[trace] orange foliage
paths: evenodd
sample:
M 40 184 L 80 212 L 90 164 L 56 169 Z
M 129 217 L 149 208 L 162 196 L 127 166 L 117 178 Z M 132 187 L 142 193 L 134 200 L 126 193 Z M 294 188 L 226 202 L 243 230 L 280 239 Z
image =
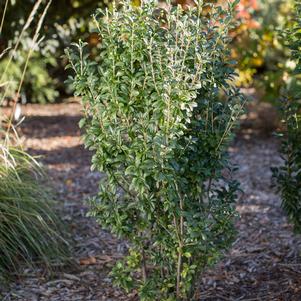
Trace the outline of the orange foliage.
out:
M 179 4 L 184 8 L 182 9 L 186 9 L 190 7 L 195 5 L 195 1 L 193 0 L 177 0 L 176 2 L 179 6 Z
M 236 9 L 237 15 L 236 13 L 236 18 L 241 20 L 243 22 L 244 26 L 248 28 L 249 29 L 255 29 L 259 27 L 259 23 L 254 20 L 253 19 L 252 15 L 252 11 L 257 10 L 259 9 L 258 0 L 241 0 L 237 6 Z M 197 3 L 193 0 L 176 0 L 176 3 L 182 5 L 183 8 L 186 9 L 189 7 L 193 6 Z M 208 2 L 216 2 L 222 5 L 225 4 L 225 0 L 221 0 L 213 1 L 206 1 Z
M 259 27 L 260 26 L 259 23 L 254 20 L 253 20 L 251 12 L 251 10 L 258 10 L 259 8 L 257 0 L 241 0 L 237 6 L 238 7 L 236 9 L 237 13 L 236 17 L 244 22 L 244 25 L 249 29 L 255 29 Z

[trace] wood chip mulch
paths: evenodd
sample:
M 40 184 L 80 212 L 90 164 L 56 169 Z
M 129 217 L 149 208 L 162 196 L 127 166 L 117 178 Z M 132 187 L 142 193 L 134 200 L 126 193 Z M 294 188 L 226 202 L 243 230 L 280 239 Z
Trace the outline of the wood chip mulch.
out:
M 30 153 L 39 156 L 47 169 L 53 186 L 56 192 L 62 217 L 68 224 L 69 230 L 74 243 L 72 256 L 76 263 L 73 267 L 67 266 L 48 275 L 42 268 L 26 269 L 5 287 L 0 287 L 0 298 L 4 301 L 16 300 L 21 301 L 48 300 L 73 301 L 88 300 L 95 301 L 138 300 L 135 293 L 128 295 L 113 287 L 109 275 L 110 268 L 126 251 L 127 245 L 100 228 L 92 218 L 86 217 L 87 207 L 86 200 L 97 192 L 99 173 L 90 171 L 90 162 L 91 154 L 84 149 L 77 124 L 80 119 L 80 107 L 77 103 L 51 105 L 28 105 L 22 109 L 26 118 L 22 125 L 21 130 L 25 138 L 25 144 Z M 278 142 L 271 136 L 252 135 L 252 131 L 247 130 L 240 133 L 230 149 L 232 161 L 241 167 L 235 176 L 240 180 L 244 193 L 236 206 L 241 218 L 237 222 L 238 237 L 233 246 L 225 255 L 222 261 L 205 272 L 200 279 L 199 300 L 242 300 L 246 301 L 257 300 L 279 300 L 296 301 L 301 300 L 301 237 L 293 234 L 292 227 L 288 222 L 280 206 L 280 199 L 271 186 L 271 174 L 270 167 L 281 164 L 278 149 Z

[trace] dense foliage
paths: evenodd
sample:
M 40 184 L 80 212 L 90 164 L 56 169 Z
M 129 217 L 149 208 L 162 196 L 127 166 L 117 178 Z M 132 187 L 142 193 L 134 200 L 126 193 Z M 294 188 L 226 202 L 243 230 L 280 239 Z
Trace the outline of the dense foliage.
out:
M 56 101 L 60 91 L 65 96 L 69 89 L 62 84 L 66 78 L 64 72 L 65 62 L 62 57 L 65 47 L 69 46 L 71 42 L 79 39 L 79 37 L 89 40 L 93 37 L 84 34 L 89 27 L 90 13 L 98 7 L 108 4 L 110 1 L 103 1 L 87 0 L 83 1 L 71 0 L 52 0 L 47 16 L 41 31 L 44 38 L 35 45 L 35 53 L 33 57 L 29 62 L 22 91 L 23 101 L 43 103 Z M 6 11 L 6 23 L 11 25 L 3 28 L 0 37 L 0 52 L 7 48 L 16 44 L 16 40 L 20 34 L 27 19 L 37 2 L 44 4 L 49 1 L 13 0 L 9 0 Z M 16 83 L 20 81 L 27 54 L 31 46 L 34 33 L 38 22 L 35 18 L 21 40 L 23 51 L 18 52 L 11 64 L 11 68 L 6 73 L 6 80 L 11 82 L 7 95 L 8 98 L 13 98 L 16 91 Z M 5 67 L 7 62 L 4 60 L 0 60 L 0 73 Z M 40 6 L 36 14 L 41 14 L 43 5 Z M 4 7 L 5 3 L 1 3 L 0 8 L 0 12 Z
M 234 236 L 233 220 L 235 213 L 234 204 L 239 186 L 231 177 L 232 168 L 227 159 L 227 148 L 232 131 L 242 110 L 243 100 L 239 93 L 231 84 L 234 75 L 232 66 L 233 62 L 229 60 L 229 34 L 234 4 L 226 10 L 213 6 L 209 10 L 202 4 L 185 12 L 179 7 L 161 9 L 156 6 L 155 1 L 147 1 L 140 7 L 132 7 L 128 0 L 121 8 L 98 12 L 94 17 L 97 32 L 101 41 L 97 53 L 89 54 L 85 43 L 75 44 L 75 50 L 66 51 L 76 75 L 72 80 L 77 95 L 82 97 L 85 117 L 79 125 L 86 129 L 85 138 L 86 147 L 93 151 L 92 168 L 106 173 L 101 181 L 99 194 L 91 203 L 90 215 L 95 217 L 101 226 L 109 229 L 115 234 L 128 240 L 130 244 L 129 255 L 122 261 L 118 262 L 113 271 L 116 283 L 127 290 L 138 289 L 141 300 L 191 300 L 199 273 L 209 264 L 214 263 L 224 249 L 229 246 Z
M 288 89 L 284 98 L 282 108 L 282 114 L 285 132 L 282 135 L 282 152 L 284 159 L 284 165 L 278 168 L 274 168 L 274 175 L 277 179 L 278 186 L 282 199 L 282 205 L 288 216 L 290 221 L 293 223 L 297 232 L 301 233 L 301 146 L 301 93 L 292 93 L 292 91 Z M 300 37 L 301 19 L 301 4 L 299 0 L 296 5 L 296 23 L 293 30 L 290 30 L 285 33 L 291 50 L 292 59 L 295 59 L 298 63 L 294 73 L 300 74 L 301 68 L 301 41 Z

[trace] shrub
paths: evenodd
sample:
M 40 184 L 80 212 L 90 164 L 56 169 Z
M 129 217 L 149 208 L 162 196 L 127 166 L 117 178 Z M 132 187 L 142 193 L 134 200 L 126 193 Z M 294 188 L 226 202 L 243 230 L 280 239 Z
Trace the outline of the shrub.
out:
M 301 232 L 301 146 L 301 116 L 300 112 L 301 106 L 301 102 L 294 99 L 286 98 L 282 108 L 282 121 L 284 125 L 285 132 L 281 134 L 282 145 L 281 148 L 282 155 L 284 159 L 284 163 L 281 167 L 273 168 L 273 175 L 277 180 L 277 186 L 282 198 L 282 206 L 287 215 L 288 215 L 289 221 L 293 223 L 295 231 L 299 233 Z
M 95 1 L 87 0 L 66 0 L 62 1 L 58 0 L 52 0 L 46 19 L 41 30 L 44 39 L 41 39 L 39 43 L 35 45 L 35 53 L 31 60 L 29 61 L 22 91 L 22 95 L 26 96 L 27 102 L 45 103 L 57 100 L 60 91 L 64 96 L 71 91 L 68 91 L 68 87 L 62 85 L 65 79 L 65 74 L 64 69 L 66 61 L 61 58 L 64 52 L 64 48 L 70 45 L 71 42 L 77 40 L 89 28 L 90 20 L 90 12 L 100 6 L 108 5 L 110 1 L 106 0 L 99 0 Z M 6 22 L 9 26 L 4 26 L 0 38 L 0 52 L 5 49 L 14 45 L 25 23 L 35 4 L 40 1 L 24 0 L 9 0 L 7 5 L 6 14 Z M 24 51 L 19 53 L 12 63 L 8 73 L 6 71 L 7 80 L 12 82 L 7 96 L 13 98 L 15 91 L 14 83 L 18 82 L 22 75 L 20 73 L 23 68 L 26 58 L 26 54 L 31 45 L 35 29 L 37 24 L 37 20 L 33 18 L 31 26 L 26 30 L 26 36 L 22 40 L 22 47 Z M 6 66 L 6 60 L 0 60 L 0 74 Z M 83 37 L 89 41 L 89 34 Z M 4 8 L 5 4 L 0 3 L 0 8 Z M 42 5 L 40 5 L 37 13 L 40 13 Z
M 288 86 L 286 89 L 285 96 L 281 108 L 284 130 L 281 134 L 282 142 L 281 152 L 284 159 L 284 165 L 273 169 L 273 174 L 277 181 L 277 185 L 282 198 L 282 206 L 288 216 L 290 221 L 294 224 L 295 231 L 301 234 L 301 102 L 300 100 L 301 94 L 295 92 Z M 292 59 L 296 60 L 298 64 L 295 70 L 295 74 L 301 74 L 301 55 L 300 48 L 301 44 L 300 40 L 301 12 L 301 2 L 297 0 L 296 7 L 296 23 L 294 29 L 283 33 L 286 37 L 291 50 Z
M 54 102 L 58 95 L 58 91 L 56 91 L 56 87 L 57 83 L 53 78 L 51 78 L 47 70 L 47 67 L 50 62 L 54 63 L 51 59 L 41 55 L 40 53 L 35 53 L 31 59 L 24 78 L 23 88 L 21 93 L 26 102 L 37 103 L 43 104 L 49 102 Z M 5 76 L 3 76 L 3 81 L 10 83 L 8 88 L 6 92 L 6 98 L 10 99 L 14 98 L 18 89 L 19 82 L 22 78 L 22 73 L 25 63 L 27 56 L 28 49 L 27 51 L 20 52 L 14 61 L 10 63 L 10 68 L 5 72 Z M 8 59 L 3 59 L 0 63 L 0 74 L 3 74 L 8 63 Z
M 95 217 L 99 224 L 130 243 L 129 254 L 114 267 L 113 272 L 116 283 L 127 290 L 138 289 L 141 300 L 191 300 L 199 274 L 206 266 L 216 261 L 222 250 L 229 246 L 234 236 L 233 219 L 235 215 L 234 203 L 239 185 L 230 176 L 232 169 L 227 156 L 227 147 L 243 105 L 243 100 L 238 91 L 231 84 L 234 75 L 228 49 L 229 37 L 234 3 L 226 10 L 214 6 L 209 11 L 201 4 L 184 12 L 180 7 L 163 9 L 156 8 L 155 1 L 145 1 L 141 7 L 132 7 L 129 0 L 118 9 L 100 11 L 93 17 L 101 41 L 97 55 L 89 56 L 83 42 L 75 45 L 75 50 L 66 51 L 76 75 L 72 80 L 77 96 L 82 96 L 85 118 L 81 120 L 80 126 L 85 128 L 85 146 L 93 151 L 92 168 L 106 173 L 101 181 L 99 194 L 91 203 L 90 216 Z
M 55 60 L 51 59 L 47 50 L 41 51 L 41 40 L 38 35 L 43 25 L 45 8 L 48 10 L 51 2 L 44 3 L 40 0 L 35 3 L 27 3 L 27 8 L 22 13 L 22 18 L 19 14 L 19 8 L 24 7 L 24 3 L 20 5 L 19 1 L 5 1 L 3 15 L 1 15 L 1 26 L 0 53 L 2 53 L 0 63 L 0 81 L 6 83 L 5 87 L 0 87 L 3 91 L 0 90 L 1 94 L 1 102 L 3 102 L 3 98 L 14 99 L 16 95 L 21 93 L 27 101 L 44 103 L 53 101 L 59 95 L 55 89 L 55 81 L 49 75 L 47 71 L 48 67 L 55 64 Z M 23 85 L 23 90 L 18 91 L 21 81 Z M 36 18 L 36 15 L 41 13 L 41 17 Z M 13 20 L 10 16 L 13 11 Z M 14 47 L 17 45 L 18 51 Z M 24 68 L 27 72 L 23 73 Z M 44 11 L 40 11 L 44 7 Z
M 247 87 L 255 87 L 256 91 L 264 101 L 269 101 L 275 104 L 279 98 L 281 88 L 285 81 L 285 73 L 291 70 L 292 61 L 289 52 L 283 43 L 282 38 L 277 32 L 281 29 L 291 26 L 292 16 L 293 0 L 284 1 L 272 0 L 257 0 L 251 1 L 243 0 L 239 2 L 242 10 L 238 12 L 238 17 L 242 23 L 233 31 L 234 38 L 231 44 L 233 58 L 238 61 L 239 79 L 238 83 L 242 86 Z

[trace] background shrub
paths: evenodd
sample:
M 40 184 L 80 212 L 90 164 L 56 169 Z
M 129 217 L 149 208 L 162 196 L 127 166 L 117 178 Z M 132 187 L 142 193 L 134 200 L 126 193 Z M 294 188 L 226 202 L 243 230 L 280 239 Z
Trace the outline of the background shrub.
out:
M 290 220 L 294 225 L 296 232 L 301 232 L 301 146 L 301 96 L 300 92 L 298 93 L 288 85 L 285 90 L 285 96 L 281 108 L 281 112 L 283 120 L 284 132 L 281 133 L 282 139 L 282 147 L 281 149 L 284 160 L 284 165 L 278 168 L 273 168 L 274 176 L 277 180 L 278 188 L 281 194 L 282 200 L 282 205 Z M 295 74 L 300 74 L 301 53 L 300 50 L 301 42 L 300 38 L 301 14 L 301 5 L 300 1 L 297 1 L 295 10 L 296 14 L 294 30 L 289 30 L 284 33 L 287 39 L 291 52 L 292 59 L 296 60 L 297 64 L 295 71 L 294 69 Z
M 90 215 L 95 217 L 101 226 L 130 241 L 129 255 L 115 266 L 113 272 L 116 283 L 127 290 L 138 289 L 141 300 L 191 300 L 199 273 L 209 264 L 215 262 L 223 249 L 229 246 L 234 235 L 233 218 L 235 214 L 234 203 L 239 185 L 228 176 L 232 169 L 227 159 L 227 148 L 233 129 L 242 110 L 243 101 L 239 93 L 231 84 L 234 75 L 229 53 L 229 35 L 234 5 L 223 11 L 220 7 L 201 5 L 185 12 L 178 8 L 157 9 L 154 1 L 148 1 L 141 7 L 132 7 L 129 0 L 119 9 L 100 11 L 94 17 L 96 30 L 101 41 L 96 53 L 90 56 L 83 42 L 75 45 L 75 50 L 67 52 L 72 67 L 76 74 L 72 80 L 77 96 L 82 96 L 85 116 L 80 125 L 86 129 L 85 144 L 93 152 L 92 167 L 106 174 L 101 181 L 99 194 L 91 204 Z
M 52 57 L 45 57 L 39 53 L 35 53 L 31 59 L 25 75 L 24 82 L 21 94 L 22 103 L 29 102 L 35 103 L 37 102 L 43 104 L 49 102 L 54 102 L 59 95 L 57 88 L 57 81 L 50 76 L 47 69 L 48 65 L 55 66 L 56 62 Z M 0 74 L 6 74 L 2 77 L 3 82 L 9 82 L 9 87 L 6 92 L 6 98 L 10 100 L 15 98 L 18 86 L 22 78 L 22 73 L 29 49 L 25 49 L 16 55 L 14 61 L 10 64 L 10 68 L 5 72 L 5 69 L 8 63 L 8 59 L 1 60 L 0 65 Z
M 66 79 L 64 69 L 66 63 L 62 58 L 65 47 L 69 46 L 71 42 L 79 39 L 79 37 L 89 40 L 92 37 L 84 34 L 89 27 L 90 13 L 98 7 L 108 4 L 111 1 L 97 1 L 86 0 L 82 1 L 68 0 L 59 1 L 53 0 L 49 8 L 48 16 L 43 25 L 41 32 L 44 37 L 35 46 L 35 53 L 28 65 L 27 71 L 22 91 L 23 97 L 28 102 L 33 102 L 42 103 L 55 101 L 60 94 L 65 97 L 68 92 L 68 88 L 61 83 Z M 14 46 L 22 30 L 24 25 L 34 6 L 34 2 L 30 0 L 9 0 L 6 12 L 6 23 L 11 25 L 3 27 L 0 38 L 0 53 L 9 47 Z M 15 90 L 14 82 L 19 82 L 21 69 L 23 70 L 26 55 L 31 46 L 33 37 L 38 21 L 34 19 L 22 39 L 22 46 L 23 52 L 18 52 L 11 65 L 9 72 L 6 72 L 6 76 L 12 83 L 9 92 L 8 97 L 13 97 Z M 0 65 L 0 72 L 6 67 L 6 60 L 1 60 Z M 42 14 L 40 5 L 36 14 Z M 0 8 L 4 7 L 4 2 Z
M 291 87 L 294 91 L 300 89 L 300 78 L 291 75 L 295 65 L 295 61 L 290 54 L 290 53 L 283 40 L 283 36 L 279 34 L 279 31 L 292 27 L 294 1 L 268 0 L 259 0 L 247 1 L 242 0 L 240 3 L 240 8 L 237 12 L 237 19 L 241 21 L 240 25 L 233 31 L 232 54 L 233 58 L 238 61 L 238 67 L 239 79 L 237 83 L 241 86 L 247 88 L 254 87 L 260 100 L 270 102 L 274 104 L 278 102 L 282 87 L 288 82 L 293 80 L 293 84 Z

